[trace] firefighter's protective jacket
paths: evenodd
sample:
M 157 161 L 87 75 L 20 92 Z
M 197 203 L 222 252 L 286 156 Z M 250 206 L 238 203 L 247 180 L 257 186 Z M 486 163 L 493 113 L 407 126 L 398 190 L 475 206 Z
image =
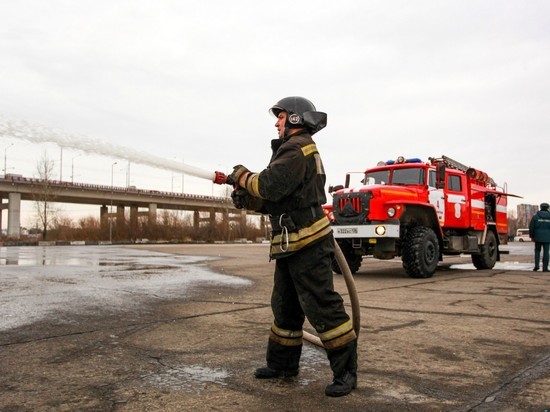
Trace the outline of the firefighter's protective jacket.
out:
M 550 243 L 550 211 L 546 210 L 540 210 L 535 214 L 531 220 L 529 227 L 529 236 L 537 242 L 546 243 Z
M 304 130 L 283 139 L 275 139 L 271 143 L 273 153 L 268 167 L 260 173 L 250 173 L 246 180 L 245 187 L 251 196 L 263 200 L 263 207 L 258 211 L 269 214 L 273 231 L 272 235 L 270 257 L 277 258 L 287 256 L 324 238 L 333 232 L 321 206 L 327 201 L 324 189 L 326 178 L 322 162 L 316 146 L 310 134 Z

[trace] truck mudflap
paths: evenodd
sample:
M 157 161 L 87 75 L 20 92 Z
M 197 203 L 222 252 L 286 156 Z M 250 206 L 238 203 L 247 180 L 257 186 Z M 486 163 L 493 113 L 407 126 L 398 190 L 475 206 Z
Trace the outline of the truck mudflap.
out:
M 332 226 L 333 232 L 335 238 L 400 238 L 400 228 L 399 224 L 385 224 L 381 223 L 379 224 L 357 225 L 338 225 Z

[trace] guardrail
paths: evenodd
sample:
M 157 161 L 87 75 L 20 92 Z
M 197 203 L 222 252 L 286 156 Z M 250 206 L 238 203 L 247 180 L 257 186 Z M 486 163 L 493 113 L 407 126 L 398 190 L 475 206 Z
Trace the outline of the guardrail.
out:
M 169 197 L 185 199 L 205 200 L 217 202 L 226 202 L 228 198 L 214 196 L 190 194 L 171 192 L 152 190 L 139 189 L 132 186 L 128 187 L 124 187 L 70 182 L 25 177 L 21 175 L 8 174 L 5 176 L 0 178 L 0 182 L 16 184 L 41 185 L 46 183 L 53 187 L 57 188 L 76 189 L 109 191 L 112 192 L 138 194 L 158 196 L 169 196 Z

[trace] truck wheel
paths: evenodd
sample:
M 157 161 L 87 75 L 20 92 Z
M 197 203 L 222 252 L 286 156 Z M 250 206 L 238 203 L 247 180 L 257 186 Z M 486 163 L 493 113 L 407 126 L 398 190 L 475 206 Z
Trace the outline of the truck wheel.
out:
M 427 278 L 432 277 L 437 267 L 439 256 L 439 243 L 436 235 L 432 229 L 421 226 L 410 228 L 405 237 L 402 258 L 403 266 L 408 276 L 414 278 Z
M 349 267 L 352 274 L 356 273 L 360 267 L 362 262 L 362 256 L 358 255 L 354 253 L 351 247 L 348 243 L 338 242 L 343 254 L 345 257 Z M 332 263 L 332 268 L 334 272 L 338 274 L 343 274 L 335 258 L 333 258 Z
M 495 265 L 498 255 L 498 247 L 495 235 L 493 231 L 488 231 L 486 237 L 485 244 L 480 246 L 480 254 L 472 254 L 471 257 L 473 265 L 479 270 L 488 269 L 492 269 Z

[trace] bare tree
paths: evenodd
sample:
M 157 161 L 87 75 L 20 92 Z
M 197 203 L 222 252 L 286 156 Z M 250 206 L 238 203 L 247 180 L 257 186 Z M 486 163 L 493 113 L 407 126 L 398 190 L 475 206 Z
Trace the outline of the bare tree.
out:
M 55 198 L 54 192 L 52 187 L 52 183 L 54 176 L 54 161 L 49 158 L 47 153 L 46 150 L 38 161 L 36 170 L 37 172 L 39 181 L 34 186 L 34 191 L 33 196 L 38 219 L 37 219 L 42 229 L 42 239 L 46 241 L 47 232 L 53 221 L 58 210 L 52 203 Z

